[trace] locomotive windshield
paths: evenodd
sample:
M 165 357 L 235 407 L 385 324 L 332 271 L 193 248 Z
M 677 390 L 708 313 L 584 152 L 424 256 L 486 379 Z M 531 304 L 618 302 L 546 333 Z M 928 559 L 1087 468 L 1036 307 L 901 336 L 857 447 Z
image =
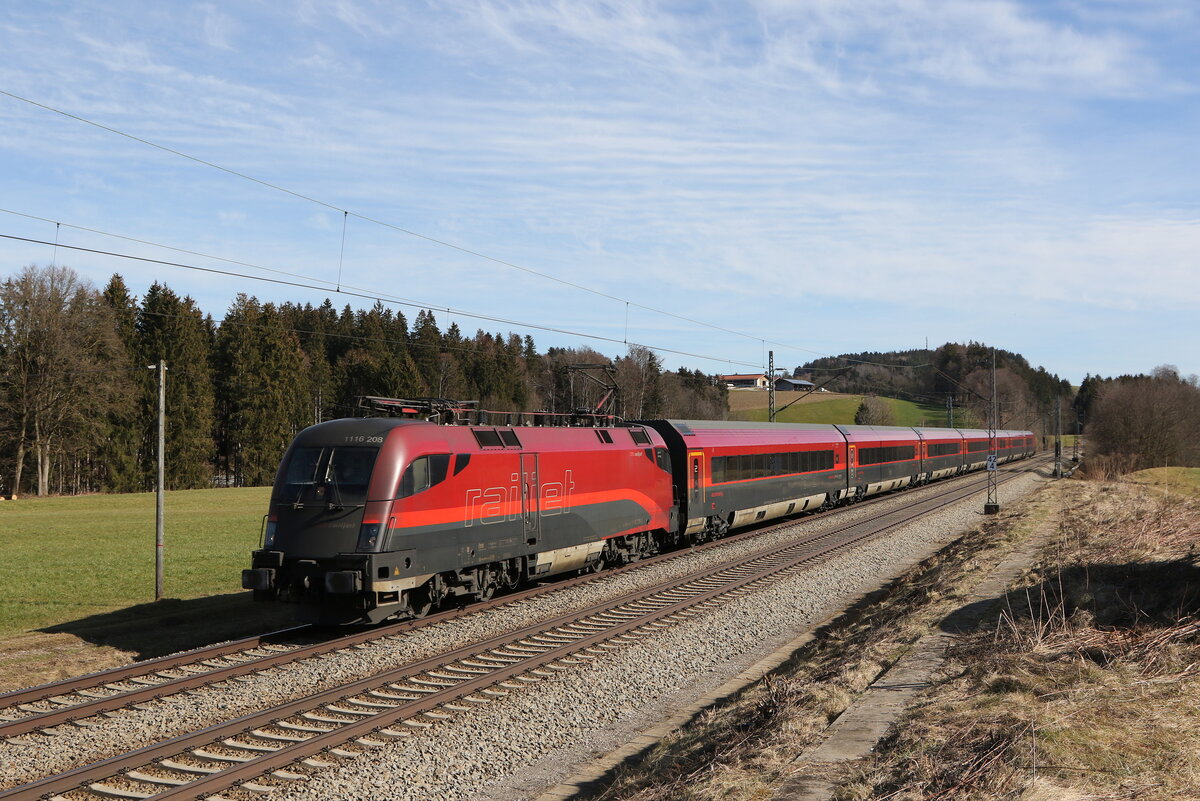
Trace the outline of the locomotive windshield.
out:
M 282 501 L 294 505 L 326 505 L 332 507 L 360 506 L 366 503 L 369 482 L 378 451 L 377 447 L 340 446 L 336 447 L 299 447 L 293 450 L 286 469 Z

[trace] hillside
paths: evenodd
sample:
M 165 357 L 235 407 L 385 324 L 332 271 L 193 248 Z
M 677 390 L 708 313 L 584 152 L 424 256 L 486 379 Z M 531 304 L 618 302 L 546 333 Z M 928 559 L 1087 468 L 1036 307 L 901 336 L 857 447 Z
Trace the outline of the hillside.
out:
M 777 422 L 802 423 L 851 424 L 864 395 L 817 392 L 803 398 L 777 415 Z M 944 407 L 933 404 L 924 404 L 893 398 L 879 398 L 891 407 L 896 425 L 915 426 L 946 426 L 946 412 Z M 768 395 L 766 391 L 743 390 L 729 392 L 730 420 L 766 421 L 768 417 Z M 780 392 L 776 394 L 776 407 L 780 409 L 795 399 L 797 393 Z M 965 410 L 956 410 L 955 423 L 960 426 L 975 425 L 965 415 Z
M 966 425 L 972 424 L 960 417 L 959 406 L 973 410 L 975 422 L 985 420 L 993 387 L 993 358 L 995 366 L 995 393 L 1001 411 L 1001 427 L 1033 429 L 1056 403 L 1068 402 L 1075 396 L 1070 383 L 1042 367 L 1033 367 L 1024 356 L 1001 348 L 994 349 L 982 343 L 972 342 L 966 344 L 947 343 L 935 349 L 844 354 L 812 360 L 792 370 L 795 377 L 829 381 L 828 387 L 849 394 L 866 394 L 911 400 L 916 404 L 934 404 L 923 412 L 897 409 L 899 422 L 920 422 L 921 417 L 945 420 L 941 410 L 948 397 L 953 397 L 956 408 L 954 422 Z

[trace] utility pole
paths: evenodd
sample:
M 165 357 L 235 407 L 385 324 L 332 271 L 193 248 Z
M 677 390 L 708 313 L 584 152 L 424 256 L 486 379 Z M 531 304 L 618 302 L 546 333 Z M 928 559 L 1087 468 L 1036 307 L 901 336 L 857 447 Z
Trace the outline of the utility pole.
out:
M 1056 400 L 1054 423 L 1055 437 L 1055 446 L 1054 477 L 1057 479 L 1062 477 L 1062 443 L 1061 438 L 1062 434 L 1061 429 L 1061 397 Z
M 768 383 L 769 381 L 768 392 L 769 422 L 775 422 L 776 411 L 775 410 L 775 392 L 774 359 L 773 350 L 768 352 Z
M 165 469 L 165 380 L 167 367 L 165 360 L 160 360 L 156 366 L 152 366 L 148 369 L 157 369 L 158 377 L 157 463 L 156 510 L 156 549 L 155 572 L 155 601 L 161 601 L 164 596 L 163 580 L 164 572 L 164 491 Z
M 1081 436 L 1081 426 L 1078 414 L 1077 413 L 1074 431 L 1075 435 L 1073 441 L 1073 449 L 1072 462 L 1077 464 L 1079 461 L 1079 443 Z
M 953 393 L 948 393 L 947 398 L 947 402 L 948 428 L 954 428 L 953 419 Z
M 984 515 L 997 514 L 1000 509 L 998 497 L 996 435 L 998 412 L 996 377 L 996 363 L 995 348 L 992 352 L 992 398 L 988 422 L 989 450 L 987 460 L 987 498 L 984 508 Z

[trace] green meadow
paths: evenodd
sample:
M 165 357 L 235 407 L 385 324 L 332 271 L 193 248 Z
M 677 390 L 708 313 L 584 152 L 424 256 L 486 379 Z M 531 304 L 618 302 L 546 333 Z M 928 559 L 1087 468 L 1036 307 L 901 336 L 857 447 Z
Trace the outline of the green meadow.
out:
M 852 424 L 863 396 L 851 395 L 841 395 L 823 401 L 819 395 L 811 395 L 801 402 L 787 408 L 777 415 L 776 422 L 797 423 Z M 939 427 L 947 424 L 945 407 L 891 398 L 880 398 L 891 406 L 895 425 L 910 426 L 922 425 Z M 730 419 L 766 422 L 768 418 L 765 391 L 762 395 L 762 407 L 736 410 L 731 413 Z M 791 393 L 778 393 L 776 399 L 777 408 L 783 407 L 790 399 Z
M 155 495 L 151 493 L 24 499 L 0 502 L 0 636 L 61 624 L 154 601 Z M 258 545 L 262 518 L 266 512 L 270 487 L 212 489 L 168 492 L 165 499 L 165 597 L 179 599 L 240 592 L 240 571 L 249 564 L 249 552 Z

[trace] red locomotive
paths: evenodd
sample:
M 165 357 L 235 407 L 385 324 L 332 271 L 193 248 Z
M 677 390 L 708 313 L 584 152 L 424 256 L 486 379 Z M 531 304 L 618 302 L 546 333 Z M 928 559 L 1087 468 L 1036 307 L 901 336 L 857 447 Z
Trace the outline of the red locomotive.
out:
M 285 454 L 274 485 L 262 548 L 252 553 L 252 567 L 243 572 L 243 585 L 259 598 L 301 602 L 306 618 L 322 622 L 378 622 L 391 617 L 422 616 L 450 598 L 485 598 L 529 580 L 636 560 L 672 546 L 716 537 L 733 528 L 831 506 L 983 467 L 989 452 L 988 432 L 951 429 L 661 420 L 607 427 L 443 425 L 407 419 L 355 418 L 322 423 L 300 432 Z M 1032 432 L 1002 431 L 995 435 L 998 462 L 1032 455 Z

